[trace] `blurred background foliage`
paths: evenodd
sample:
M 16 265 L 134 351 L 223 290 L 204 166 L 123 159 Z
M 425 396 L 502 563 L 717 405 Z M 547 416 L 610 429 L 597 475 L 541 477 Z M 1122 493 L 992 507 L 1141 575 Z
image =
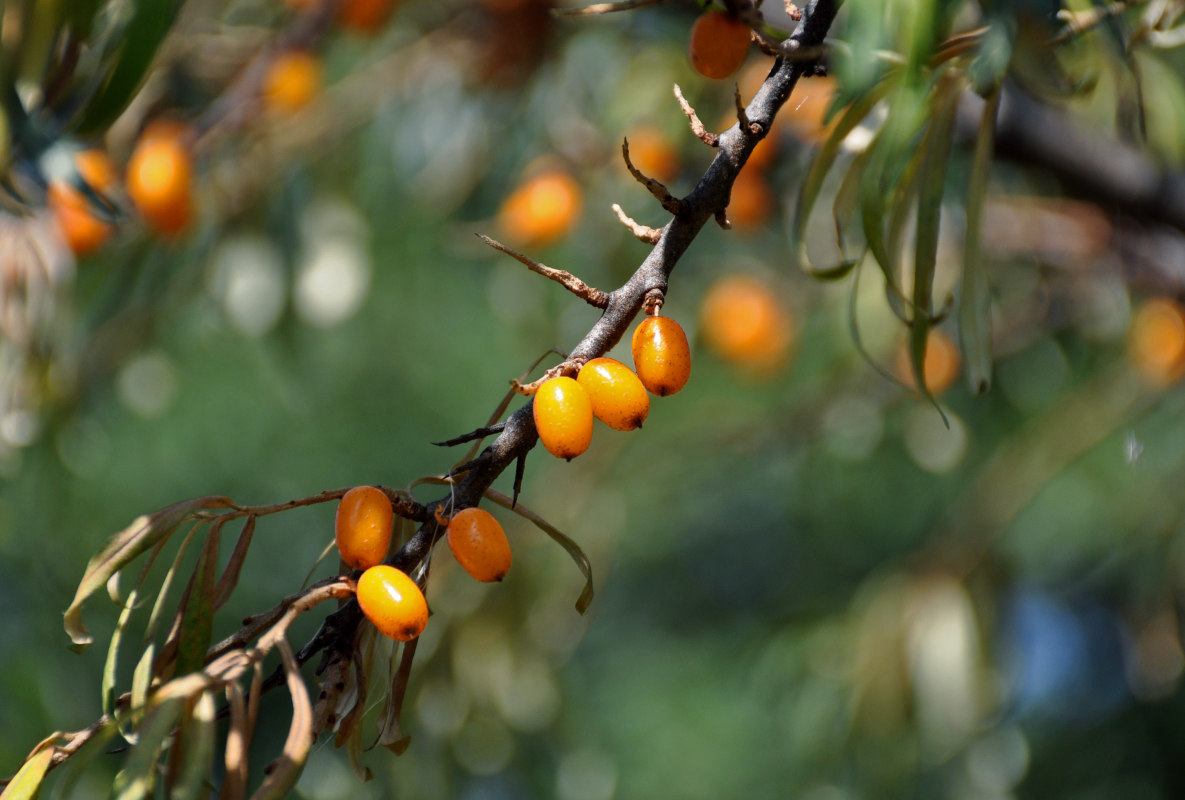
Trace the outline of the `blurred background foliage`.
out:
M 342 754 L 319 742 L 297 789 L 303 798 L 749 797 L 1158 798 L 1185 794 L 1180 606 L 1185 586 L 1185 419 L 1182 231 L 1079 197 L 1055 171 L 1009 158 L 994 162 L 983 226 L 993 325 L 994 386 L 975 397 L 961 377 L 954 320 L 937 322 L 924 373 L 948 421 L 910 389 L 905 326 L 891 313 L 880 272 L 866 264 L 837 282 L 815 282 L 797 270 L 788 242 L 797 188 L 825 132 L 824 112 L 874 85 L 878 50 L 907 54 L 929 3 L 848 1 L 832 33 L 840 49 L 834 77 L 802 81 L 733 195 L 734 231 L 705 227 L 673 275 L 665 308 L 693 339 L 694 376 L 681 394 L 656 401 L 643 431 L 625 435 L 600 426 L 590 452 L 568 464 L 533 452 L 521 498 L 588 551 L 599 592 L 586 618 L 572 610 L 582 579 L 563 552 L 520 519 L 501 512 L 516 560 L 504 584 L 479 587 L 438 552 L 428 592 L 434 615 L 419 647 L 404 717 L 413 742 L 400 758 L 379 749 L 363 756 L 376 780 L 360 784 Z M 4 6 L 5 69 L 30 116 L 10 148 L 10 211 L 3 216 L 0 368 L 0 771 L 8 775 L 50 730 L 82 728 L 100 714 L 101 651 L 69 654 L 59 621 L 88 556 L 135 515 L 209 492 L 260 505 L 363 482 L 397 486 L 447 470 L 455 456 L 430 445 L 484 424 L 507 385 L 546 349 L 574 346 L 597 313 L 474 237 L 487 232 L 607 290 L 626 280 L 646 253 L 608 209 L 615 202 L 644 225 L 667 217 L 624 170 L 619 145 L 629 135 L 637 162 L 684 194 L 713 155 L 689 134 L 670 89 L 677 82 L 711 129 L 731 126 L 732 85 L 695 76 L 685 54 L 695 6 L 671 4 L 601 17 L 557 20 L 540 0 L 402 4 L 389 23 L 367 34 L 325 29 L 312 38 L 324 84 L 307 106 L 284 114 L 226 88 L 302 14 L 276 0 L 184 3 L 105 3 L 99 33 L 131 8 L 152 10 L 164 38 L 107 42 L 156 65 L 125 110 L 85 69 L 101 52 L 84 49 L 73 83 L 49 98 L 41 71 L 62 42 L 12 38 L 19 11 L 68 8 L 40 2 Z M 1180 3 L 1139 3 L 1056 51 L 1029 46 L 1058 32 L 1046 3 L 938 4 L 955 31 L 1006 18 L 1012 74 L 1081 129 L 1132 148 L 1167 177 L 1185 161 L 1185 68 L 1170 25 L 1142 26 L 1155 9 L 1173 23 Z M 124 205 L 117 229 L 97 252 L 74 259 L 41 199 L 63 153 L 101 144 L 123 165 L 144 122 L 166 112 L 194 124 L 195 216 L 180 237 L 158 237 Z M 332 509 L 317 506 L 261 520 L 238 593 L 215 623 L 216 638 L 297 588 L 332 533 Z M 958 133 L 952 150 L 935 274 L 935 304 L 960 291 L 962 212 L 974 136 Z M 535 176 L 560 174 L 564 216 L 524 230 L 507 198 Z M 97 754 L 74 784 L 51 779 L 49 796 L 104 796 L 123 756 Z M 261 764 L 274 753 L 290 716 L 286 697 L 269 697 L 256 745 Z M 747 98 L 773 61 L 753 50 L 739 81 Z M 808 233 L 810 247 L 834 248 L 831 219 L 821 212 Z M 846 140 L 840 160 L 859 158 L 877 115 Z M 100 641 L 117 616 L 96 600 L 88 615 Z

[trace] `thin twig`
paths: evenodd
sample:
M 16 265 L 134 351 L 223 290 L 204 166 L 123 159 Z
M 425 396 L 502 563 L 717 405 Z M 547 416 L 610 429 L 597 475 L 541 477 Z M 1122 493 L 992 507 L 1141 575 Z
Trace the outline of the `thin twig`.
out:
M 595 307 L 603 309 L 608 305 L 609 297 L 607 293 L 587 284 L 567 271 L 553 268 L 536 261 L 479 232 L 477 236 L 488 245 L 514 258 L 525 265 L 531 270 L 560 284 L 566 289 Z
M 692 133 L 710 147 L 717 147 L 719 138 L 716 134 L 707 130 L 691 105 L 685 98 L 678 84 L 674 84 L 674 94 L 683 112 L 689 121 Z
M 630 230 L 633 235 L 641 241 L 652 245 L 657 243 L 661 235 L 661 230 L 640 224 L 626 214 L 619 204 L 613 204 L 611 208 L 625 227 Z
M 629 153 L 628 139 L 623 137 L 622 152 L 625 163 L 631 175 L 649 191 L 666 211 L 677 217 L 682 211 L 682 202 L 673 196 L 661 182 L 646 176 L 635 167 L 630 158 Z
M 570 358 L 544 372 L 542 376 L 534 381 L 525 384 L 516 379 L 511 379 L 510 384 L 517 393 L 528 396 L 535 394 L 542 385 L 551 379 L 562 376 L 575 377 L 588 358 L 579 356 Z
M 552 14 L 557 17 L 576 17 L 596 15 L 601 15 L 614 12 L 627 11 L 650 6 L 663 4 L 671 0 L 620 0 L 620 2 L 606 3 L 600 3 L 580 8 L 560 8 L 552 9 Z
M 441 442 L 432 442 L 434 446 L 449 447 L 474 441 L 502 431 L 506 425 L 503 421 L 490 426 L 479 428 L 473 431 L 454 438 Z

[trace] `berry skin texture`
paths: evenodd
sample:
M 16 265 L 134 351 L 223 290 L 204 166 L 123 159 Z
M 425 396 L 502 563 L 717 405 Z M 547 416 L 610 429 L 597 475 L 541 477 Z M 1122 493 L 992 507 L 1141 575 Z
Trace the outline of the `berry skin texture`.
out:
M 92 202 L 77 189 L 68 183 L 54 180 L 49 186 L 47 199 L 49 208 L 57 226 L 68 246 L 75 256 L 82 256 L 94 252 L 106 242 L 114 228 L 111 224 L 95 217 L 92 211 Z M 93 191 L 104 194 L 112 190 L 119 182 L 114 164 L 103 150 L 93 149 L 76 154 L 75 159 L 75 168 Z
M 511 549 L 503 529 L 494 516 L 485 510 L 473 507 L 464 509 L 453 515 L 447 527 L 448 544 L 455 558 L 470 576 L 481 582 L 501 581 L 510 569 L 512 558 Z
M 545 246 L 555 242 L 567 235 L 574 225 L 582 207 L 582 194 L 579 186 L 571 176 L 562 171 L 551 170 L 534 175 L 521 184 L 506 198 L 499 212 L 500 225 L 511 240 L 522 246 L 535 247 Z
M 1134 315 L 1128 339 L 1128 351 L 1130 360 L 1138 372 L 1153 385 L 1164 386 L 1180 378 L 1185 372 L 1185 308 L 1171 298 L 1153 298 L 1142 304 Z
M 321 66 L 317 58 L 309 52 L 301 50 L 293 50 L 276 56 L 270 65 L 262 84 L 262 98 L 267 108 L 275 112 L 284 113 L 293 113 L 307 106 L 317 95 L 321 87 Z
M 660 396 L 671 395 L 681 390 L 689 379 L 691 370 L 690 349 L 687 338 L 681 326 L 670 317 L 654 316 L 647 318 L 637 326 L 632 337 L 631 346 L 637 374 L 643 385 L 650 393 Z
M 391 502 L 385 493 L 377 488 L 369 486 L 358 486 L 349 490 L 339 501 L 335 522 L 335 540 L 341 559 L 354 569 L 367 569 L 382 562 L 388 550 L 393 530 L 394 514 Z
M 558 377 L 545 382 L 534 395 L 533 414 L 537 432 L 546 449 L 557 457 L 570 460 L 584 452 L 591 442 L 593 427 L 593 415 L 591 401 L 585 389 L 574 379 L 566 377 Z
M 951 387 L 959 375 L 961 367 L 961 356 L 957 344 L 945 333 L 938 329 L 933 329 L 929 332 L 923 366 L 923 374 L 926 386 L 932 395 L 937 396 Z M 916 382 L 909 354 L 908 342 L 898 350 L 895 368 L 898 376 L 908 387 L 916 388 Z
M 788 310 L 764 282 L 749 275 L 730 275 L 717 280 L 706 293 L 701 310 L 701 331 L 707 346 L 724 360 L 737 366 L 760 372 L 770 372 L 785 362 L 794 339 L 792 319 Z
M 704 77 L 717 80 L 728 77 L 738 70 L 744 61 L 748 51 L 750 40 L 750 29 L 742 22 L 722 11 L 712 11 L 701 15 L 693 25 L 689 42 L 689 56 L 693 68 Z
M 192 158 L 180 138 L 181 128 L 170 123 L 149 126 L 142 135 L 133 152 L 127 168 L 126 183 L 128 194 L 149 226 L 158 232 L 168 235 L 178 235 L 188 224 L 192 215 Z
M 611 428 L 621 431 L 629 431 L 641 427 L 648 414 L 650 405 L 648 393 L 637 375 L 624 364 L 612 358 L 602 357 L 591 360 L 584 365 L 576 380 L 586 391 L 590 399 L 593 415 Z
M 363 613 L 382 634 L 397 641 L 409 641 L 419 636 L 426 626 L 429 614 L 426 600 L 420 589 L 408 575 L 393 566 L 382 564 L 368 568 L 358 580 L 356 598 Z

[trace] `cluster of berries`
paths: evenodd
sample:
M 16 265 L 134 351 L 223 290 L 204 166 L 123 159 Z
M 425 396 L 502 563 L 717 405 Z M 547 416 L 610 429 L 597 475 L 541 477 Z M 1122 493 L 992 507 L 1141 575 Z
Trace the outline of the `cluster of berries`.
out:
M 363 571 L 357 582 L 356 596 L 359 606 L 367 618 L 383 635 L 398 641 L 408 641 L 420 635 L 428 622 L 428 606 L 420 586 L 407 574 L 395 567 L 382 563 L 387 555 L 393 531 L 394 512 L 390 499 L 382 490 L 371 486 L 359 486 L 348 491 L 340 500 L 335 521 L 335 540 L 342 561 L 349 566 Z M 501 581 L 510 568 L 512 559 L 509 543 L 501 526 L 489 512 L 473 507 L 457 511 L 447 522 L 447 540 L 451 551 L 462 568 L 477 580 L 486 582 Z
M 665 396 L 679 392 L 689 379 L 691 367 L 690 349 L 686 335 L 680 325 L 670 317 L 650 316 L 637 326 L 632 337 L 631 346 L 636 373 L 620 362 L 606 357 L 592 359 L 584 364 L 575 379 L 562 376 L 545 381 L 535 394 L 533 406 L 534 421 L 542 443 L 553 455 L 570 460 L 584 452 L 591 442 L 594 417 L 616 430 L 627 431 L 641 427 L 649 412 L 649 393 Z

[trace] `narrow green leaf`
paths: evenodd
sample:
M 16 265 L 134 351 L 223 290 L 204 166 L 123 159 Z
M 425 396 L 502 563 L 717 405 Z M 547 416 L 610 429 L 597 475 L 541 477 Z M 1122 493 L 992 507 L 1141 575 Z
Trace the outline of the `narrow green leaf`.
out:
M 390 686 L 383 714 L 379 737 L 376 743 L 385 747 L 396 755 L 402 755 L 411 743 L 411 737 L 403 733 L 400 720 L 413 660 L 419 640 L 418 638 L 402 644 L 398 668 L 392 671 L 389 663 Z M 395 661 L 393 650 L 391 664 Z
M 153 668 L 156 650 L 155 644 L 149 643 L 143 652 L 134 670 L 130 698 L 130 711 L 134 715 L 141 709 L 145 707 L 154 676 Z
M 594 590 L 591 565 L 587 556 L 579 545 L 553 525 L 525 506 L 520 502 L 512 504 L 511 498 L 500 492 L 491 488 L 484 491 L 484 496 L 530 521 L 560 545 L 570 556 L 585 577 L 585 586 L 575 604 L 578 613 L 584 614 L 593 599 Z
M 229 599 L 237 585 L 253 536 L 256 520 L 255 515 L 248 515 L 229 561 L 214 590 L 213 610 L 216 611 L 222 608 Z
M 114 800 L 140 800 L 151 795 L 156 783 L 157 764 L 162 750 L 173 729 L 185 708 L 186 697 L 172 697 L 149 709 L 137 731 L 138 741 L 131 749 L 124 767 L 116 776 L 113 786 Z
M 211 643 L 213 626 L 213 603 L 222 519 L 210 528 L 199 560 L 186 591 L 180 629 L 178 633 L 178 651 L 174 675 L 181 676 L 200 669 L 204 665 L 206 653 Z
M 170 800 L 196 800 L 209 797 L 209 777 L 214 751 L 214 725 L 216 713 L 213 699 L 210 692 L 204 692 L 197 699 L 192 713 L 179 729 L 178 744 L 183 755 L 178 778 L 170 795 Z
M 54 753 L 54 747 L 48 746 L 31 756 L 23 765 L 0 794 L 0 800 L 36 800 L 39 794 L 41 785 L 52 761 Z
M 82 604 L 96 591 L 105 585 L 111 576 L 147 549 L 169 535 L 180 525 L 200 510 L 229 507 L 231 503 L 228 497 L 210 496 L 182 502 L 148 515 L 138 517 L 133 523 L 110 539 L 99 553 L 89 561 L 73 600 L 64 615 L 64 626 L 76 650 L 82 650 L 93 641 L 81 619 Z
M 103 713 L 109 713 L 113 710 L 116 696 L 115 685 L 118 678 L 118 655 L 124 633 L 139 600 L 141 589 L 149 572 L 162 551 L 167 540 L 162 539 L 153 549 L 140 571 L 137 581 L 127 598 L 123 599 L 121 603 L 123 607 L 109 642 L 108 652 L 102 676 L 101 688 Z M 120 573 L 116 572 L 107 583 L 109 593 L 114 597 L 118 597 L 118 591 L 112 591 L 112 585 Z
M 945 179 L 952 140 L 955 114 L 963 86 L 962 80 L 957 76 L 947 76 L 939 86 L 935 97 L 936 109 L 923 150 L 925 154 L 920 180 L 917 208 L 916 242 L 913 283 L 913 314 L 910 327 L 909 350 L 915 379 L 921 393 L 941 412 L 936 400 L 925 383 L 924 362 L 927 343 L 932 320 L 932 294 L 936 263 L 941 214 L 941 203 L 945 187 Z
M 964 246 L 964 261 L 958 315 L 958 326 L 970 390 L 976 394 L 982 394 L 990 389 L 992 368 L 992 349 L 989 287 L 983 261 L 982 242 L 982 220 L 995 141 L 996 123 L 1001 91 L 999 86 L 988 95 L 981 119 L 968 184 Z

